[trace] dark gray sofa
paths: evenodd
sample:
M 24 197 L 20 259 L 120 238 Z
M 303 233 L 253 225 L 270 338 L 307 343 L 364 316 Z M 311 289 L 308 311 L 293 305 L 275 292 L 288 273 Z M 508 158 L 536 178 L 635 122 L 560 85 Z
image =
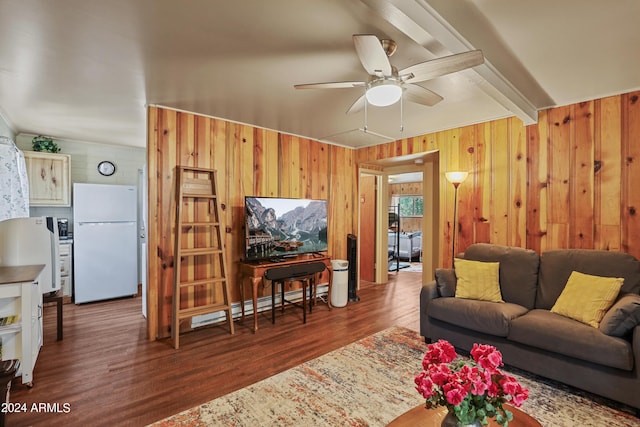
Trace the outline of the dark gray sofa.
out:
M 632 330 L 622 336 L 607 335 L 599 329 L 551 312 L 551 308 L 562 291 L 573 270 L 592 275 L 625 278 L 621 294 L 638 294 L 640 287 L 640 262 L 629 254 L 605 251 L 571 249 L 546 251 L 539 256 L 536 252 L 519 248 L 485 244 L 475 244 L 466 249 L 463 257 L 468 260 L 499 262 L 499 282 L 504 303 L 499 303 L 455 298 L 455 272 L 451 269 L 437 269 L 435 281 L 423 285 L 420 297 L 420 333 L 429 342 L 444 338 L 458 348 L 469 351 L 475 342 L 493 345 L 502 352 L 505 364 L 547 377 L 634 407 L 640 417 L 640 328 L 637 324 L 637 311 L 630 317 Z

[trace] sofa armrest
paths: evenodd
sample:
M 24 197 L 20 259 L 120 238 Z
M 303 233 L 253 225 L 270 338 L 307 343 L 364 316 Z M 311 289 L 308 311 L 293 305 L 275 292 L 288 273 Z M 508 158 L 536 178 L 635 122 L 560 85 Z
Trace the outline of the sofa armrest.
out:
M 429 301 L 440 297 L 438 290 L 436 281 L 434 280 L 423 285 L 421 290 L 420 297 L 420 302 L 421 306 L 427 305 Z
M 420 292 L 420 301 L 419 305 L 420 309 L 420 334 L 424 337 L 426 342 L 430 342 L 429 333 L 429 319 L 427 314 L 428 308 L 430 301 L 435 299 L 440 298 L 436 281 L 434 280 L 423 285 Z
M 437 287 L 438 294 L 442 297 L 451 297 L 455 296 L 457 280 L 454 269 L 446 268 L 437 268 L 435 271 L 435 279 Z

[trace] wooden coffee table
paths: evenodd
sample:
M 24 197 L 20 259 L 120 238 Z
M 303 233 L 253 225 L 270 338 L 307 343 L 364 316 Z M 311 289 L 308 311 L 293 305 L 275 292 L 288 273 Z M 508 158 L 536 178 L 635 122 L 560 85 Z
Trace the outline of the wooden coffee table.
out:
M 393 420 L 388 426 L 397 427 L 440 427 L 443 420 L 447 413 L 447 407 L 440 407 L 432 409 L 426 409 L 423 403 Z M 503 408 L 513 413 L 513 421 L 509 422 L 509 427 L 542 427 L 540 423 L 529 415 L 510 405 L 504 404 Z M 500 426 L 493 420 L 489 420 L 489 426 Z

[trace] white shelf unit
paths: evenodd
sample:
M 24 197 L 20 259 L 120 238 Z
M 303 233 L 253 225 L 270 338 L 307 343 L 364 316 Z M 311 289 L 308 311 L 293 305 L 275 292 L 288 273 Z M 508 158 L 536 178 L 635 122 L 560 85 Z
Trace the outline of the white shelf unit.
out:
M 59 251 L 61 275 L 61 283 L 62 295 L 65 296 L 71 297 L 73 288 L 73 277 L 72 270 L 73 260 L 72 241 L 68 240 L 60 240 L 59 247 Z
M 7 335 L 15 334 L 16 332 L 20 332 L 22 328 L 22 326 L 21 322 L 18 322 L 13 324 L 5 326 L 1 326 L 0 329 L 0 336 Z
M 20 369 L 17 375 L 21 375 L 23 383 L 30 387 L 33 383 L 33 371 L 43 341 L 42 328 L 42 296 L 37 278 L 44 266 L 18 266 L 14 267 L 0 267 L 0 317 L 19 315 L 18 322 L 0 327 L 0 338 L 2 345 L 2 360 L 20 359 Z

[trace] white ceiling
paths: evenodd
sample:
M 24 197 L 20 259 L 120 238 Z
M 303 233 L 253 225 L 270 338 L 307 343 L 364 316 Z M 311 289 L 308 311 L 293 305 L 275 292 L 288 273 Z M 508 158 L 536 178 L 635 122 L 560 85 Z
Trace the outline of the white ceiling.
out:
M 640 89 L 640 1 L 636 0 L 296 0 L 54 0 L 0 0 L 0 113 L 15 131 L 76 140 L 144 147 L 146 143 L 145 105 L 159 105 L 244 123 L 329 142 L 358 147 L 514 115 L 528 124 L 536 122 L 538 110 Z M 349 80 L 366 80 L 367 75 L 357 57 L 352 42 L 352 34 L 372 34 L 397 41 L 399 47 L 390 61 L 399 69 L 415 63 L 473 49 L 482 49 L 486 64 L 462 72 L 421 83 L 446 99 L 432 108 L 405 102 L 401 118 L 399 105 L 368 109 L 367 134 L 361 131 L 365 124 L 363 112 L 347 115 L 346 111 L 363 89 L 295 90 L 293 84 Z
M 389 184 L 398 184 L 404 183 L 423 182 L 423 172 L 409 172 L 411 173 L 406 173 L 389 175 L 388 180 Z

